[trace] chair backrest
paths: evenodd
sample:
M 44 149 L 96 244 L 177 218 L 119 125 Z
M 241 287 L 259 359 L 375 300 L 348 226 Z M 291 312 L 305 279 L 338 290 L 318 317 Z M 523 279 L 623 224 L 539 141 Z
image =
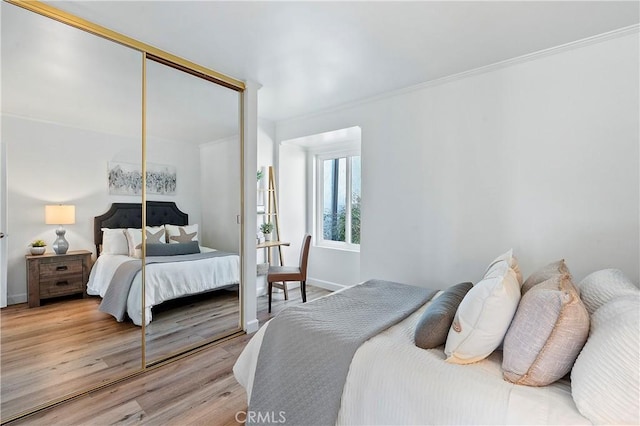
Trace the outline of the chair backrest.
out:
M 308 261 L 308 257 L 310 249 L 311 236 L 310 234 L 306 234 L 303 239 L 300 255 L 300 271 L 302 276 L 302 280 L 306 282 L 307 269 Z

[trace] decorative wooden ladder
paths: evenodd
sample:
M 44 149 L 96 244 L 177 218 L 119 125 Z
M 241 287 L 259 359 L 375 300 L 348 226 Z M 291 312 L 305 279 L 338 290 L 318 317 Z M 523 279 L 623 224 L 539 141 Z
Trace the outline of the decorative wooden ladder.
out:
M 264 243 L 267 247 L 267 259 L 270 265 L 271 264 L 272 258 L 271 251 L 271 247 L 275 246 L 278 248 L 279 261 L 280 265 L 284 265 L 284 261 L 282 251 L 282 246 L 280 243 L 280 231 L 278 211 L 277 196 L 275 178 L 275 174 L 273 166 L 269 166 L 268 171 L 268 180 L 267 199 L 266 203 L 267 205 L 267 209 L 265 213 L 265 221 L 274 223 L 274 228 L 272 232 L 273 244 L 270 248 L 268 242 Z

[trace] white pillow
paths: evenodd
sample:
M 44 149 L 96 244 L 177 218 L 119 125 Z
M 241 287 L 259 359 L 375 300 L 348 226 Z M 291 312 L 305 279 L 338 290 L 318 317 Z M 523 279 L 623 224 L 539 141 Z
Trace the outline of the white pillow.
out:
M 502 261 L 506 261 L 509 265 L 514 271 L 516 275 L 519 284 L 522 285 L 523 283 L 523 276 L 519 267 L 517 259 L 513 254 L 513 249 L 509 249 L 508 251 L 503 254 L 499 256 L 490 263 L 485 273 L 485 279 L 487 276 L 487 274 L 491 274 L 492 268 L 497 264 Z
M 127 228 L 124 232 L 128 245 L 128 255 L 131 257 L 141 258 L 141 250 L 142 238 L 141 229 Z
M 516 274 L 506 261 L 500 261 L 491 267 L 491 276 L 485 278 L 474 286 L 465 296 L 459 306 L 448 335 L 445 347 L 448 362 L 459 364 L 467 364 L 479 361 L 490 355 L 502 342 L 517 308 L 520 298 L 520 286 L 517 279 Z
M 640 424 L 640 292 L 617 297 L 607 302 L 595 311 L 591 318 L 591 327 L 590 334 L 572 369 L 571 378 L 572 395 L 578 410 L 594 424 Z
M 128 249 L 128 255 L 137 258 L 142 258 L 142 234 L 140 229 L 131 228 L 127 228 L 124 233 L 126 237 Z M 146 231 L 147 243 L 164 243 L 166 242 L 164 226 L 154 227 L 147 226 Z
M 102 228 L 103 235 L 102 240 L 102 245 L 101 254 L 122 255 L 128 255 L 128 245 L 126 237 L 124 233 L 125 230 L 121 228 L 115 229 L 106 228 Z
M 168 242 L 173 244 L 178 243 L 184 243 L 192 241 L 199 241 L 198 230 L 198 224 L 182 226 L 167 224 L 163 226 L 165 226 L 167 237 Z
M 625 276 L 623 272 L 617 269 L 604 269 L 592 273 L 585 277 L 578 285 L 581 297 L 589 313 L 593 314 L 597 309 L 608 301 L 620 295 L 635 294 L 640 291 L 629 278 Z

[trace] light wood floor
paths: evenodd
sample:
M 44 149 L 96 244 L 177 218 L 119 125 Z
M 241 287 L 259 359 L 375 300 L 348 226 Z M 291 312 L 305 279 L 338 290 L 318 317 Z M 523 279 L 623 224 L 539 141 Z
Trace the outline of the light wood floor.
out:
M 185 425 L 198 424 L 218 426 L 237 425 L 235 417 L 237 412 L 246 410 L 246 393 L 233 377 L 232 366 L 251 336 L 241 335 L 182 359 L 147 372 L 141 375 L 14 422 L 11 424 L 54 425 L 103 425 L 118 424 Z M 281 293 L 274 296 L 273 313 L 267 313 L 267 297 L 258 298 L 258 318 L 261 325 L 288 305 L 300 303 L 300 294 L 297 288 L 289 292 L 290 301 L 285 302 Z M 330 292 L 308 285 L 307 292 L 308 301 Z
M 98 310 L 100 298 L 66 298 L 31 309 L 24 304 L 3 308 L 0 315 L 2 332 L 0 352 L 1 380 L 0 387 L 1 405 L 0 420 L 10 418 L 28 409 L 62 397 L 81 389 L 108 382 L 136 371 L 142 367 L 141 328 L 130 321 L 119 323 L 111 316 Z M 201 343 L 239 328 L 239 302 L 237 289 L 216 291 L 168 302 L 153 309 L 153 320 L 146 329 L 147 363 L 171 355 L 188 345 Z

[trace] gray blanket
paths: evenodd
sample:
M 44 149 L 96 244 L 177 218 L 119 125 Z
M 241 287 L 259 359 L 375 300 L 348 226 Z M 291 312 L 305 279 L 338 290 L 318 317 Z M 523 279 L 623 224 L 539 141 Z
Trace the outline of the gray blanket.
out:
M 142 269 L 142 262 L 138 259 L 123 262 L 116 270 L 111 280 L 105 293 L 104 297 L 99 306 L 99 310 L 115 317 L 118 322 L 124 321 L 127 307 L 127 301 L 130 289 L 136 274 Z M 171 256 L 155 256 L 146 258 L 145 264 L 180 262 L 192 261 L 216 257 L 228 256 L 235 254 L 219 251 L 214 251 L 191 254 Z
M 246 424 L 327 425 L 334 425 L 338 415 L 343 388 L 352 358 L 359 346 L 368 339 L 404 319 L 434 296 L 437 291 L 387 281 L 371 280 L 328 297 L 319 299 L 306 304 L 285 309 L 269 323 L 258 357 L 256 370 Z

